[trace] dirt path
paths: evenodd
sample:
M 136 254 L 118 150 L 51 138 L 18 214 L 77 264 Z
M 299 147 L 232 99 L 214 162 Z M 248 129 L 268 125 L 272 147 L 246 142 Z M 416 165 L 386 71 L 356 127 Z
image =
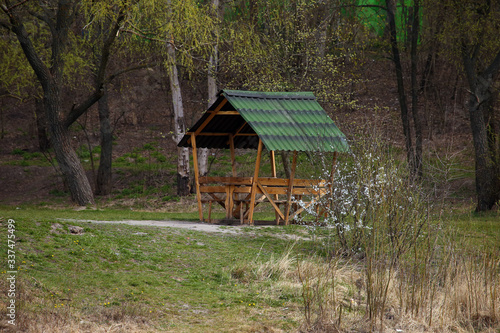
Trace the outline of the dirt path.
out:
M 75 219 L 58 219 L 66 222 L 76 222 L 80 223 L 85 222 L 95 223 L 118 224 L 124 224 L 138 226 L 145 226 L 168 227 L 186 229 L 197 231 L 208 232 L 233 233 L 238 233 L 242 232 L 245 225 L 222 225 L 206 223 L 196 222 L 183 221 L 163 220 L 133 220 L 111 221 L 85 220 Z M 257 228 L 262 228 L 260 227 L 254 227 Z
M 263 225 L 251 226 L 249 231 L 248 229 L 244 230 L 243 227 L 250 227 L 247 225 L 226 225 L 197 222 L 184 221 L 164 220 L 132 220 L 110 221 L 91 220 L 69 219 L 57 219 L 66 222 L 84 223 L 85 222 L 103 224 L 124 224 L 136 226 L 146 226 L 165 227 L 185 229 L 202 232 L 236 234 L 246 232 L 251 235 L 256 235 L 251 231 L 270 227 L 273 225 Z M 271 236 L 282 239 L 295 241 L 300 240 L 311 240 L 310 236 L 304 235 L 304 236 L 293 234 L 270 233 L 269 236 Z

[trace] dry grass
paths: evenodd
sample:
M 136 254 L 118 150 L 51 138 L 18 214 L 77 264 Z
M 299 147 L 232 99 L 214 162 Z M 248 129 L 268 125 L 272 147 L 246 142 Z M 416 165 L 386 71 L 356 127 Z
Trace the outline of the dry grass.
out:
M 382 320 L 369 321 L 370 306 L 375 306 L 367 302 L 367 288 L 375 287 L 367 284 L 365 264 L 364 260 L 348 261 L 338 258 L 327 261 L 319 257 L 290 260 L 288 253 L 280 259 L 276 259 L 247 268 L 255 272 L 280 271 L 279 278 L 273 286 L 281 291 L 285 290 L 299 296 L 303 303 L 300 310 L 303 317 L 299 332 L 426 332 L 500 332 L 500 257 L 497 253 L 467 252 L 462 249 L 449 249 L 439 258 L 433 257 L 428 266 L 416 267 L 416 263 L 401 262 L 390 275 L 388 270 L 380 273 L 388 284 L 387 293 Z M 253 275 L 256 280 L 266 279 L 267 274 Z

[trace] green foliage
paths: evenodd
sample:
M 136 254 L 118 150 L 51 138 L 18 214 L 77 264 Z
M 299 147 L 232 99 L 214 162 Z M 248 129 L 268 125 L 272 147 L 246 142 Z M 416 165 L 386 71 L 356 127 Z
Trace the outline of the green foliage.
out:
M 475 64 L 480 71 L 492 61 L 494 56 L 497 54 L 500 47 L 500 42 L 498 38 L 500 18 L 497 5 L 488 4 L 488 2 L 464 1 L 459 2 L 448 0 L 440 2 L 430 1 L 428 7 L 433 9 L 427 13 L 430 15 L 429 21 L 440 25 L 440 32 L 438 35 L 439 43 L 441 44 L 440 51 L 446 58 L 455 63 L 456 67 L 462 67 L 462 60 L 463 52 L 469 53 L 471 57 L 474 52 L 477 57 L 477 63 Z
M 137 2 L 130 6 L 130 14 L 127 18 L 123 32 L 129 34 L 127 41 L 129 46 L 138 49 L 147 49 L 161 54 L 167 69 L 170 61 L 167 55 L 167 47 L 169 43 L 175 47 L 177 65 L 182 66 L 188 73 L 192 73 L 196 68 L 195 60 L 199 57 L 206 58 L 212 50 L 212 45 L 216 43 L 213 36 L 216 26 L 215 19 L 209 15 L 209 5 L 203 5 L 196 1 L 175 0 L 165 1 L 152 0 Z
M 355 67 L 358 60 L 353 42 L 346 27 L 332 24 L 339 14 L 330 8 L 328 3 L 296 0 L 287 2 L 277 1 L 258 1 L 252 4 L 251 9 L 238 2 L 233 2 L 228 11 L 232 13 L 229 17 L 237 17 L 233 22 L 227 22 L 230 28 L 224 31 L 224 38 L 231 41 L 230 49 L 223 55 L 228 66 L 222 69 L 226 74 L 231 76 L 230 86 L 252 90 L 277 91 L 313 91 L 321 102 L 337 105 L 354 105 L 345 88 L 355 82 L 355 78 L 344 74 L 346 64 Z M 236 10 L 236 6 L 242 6 Z

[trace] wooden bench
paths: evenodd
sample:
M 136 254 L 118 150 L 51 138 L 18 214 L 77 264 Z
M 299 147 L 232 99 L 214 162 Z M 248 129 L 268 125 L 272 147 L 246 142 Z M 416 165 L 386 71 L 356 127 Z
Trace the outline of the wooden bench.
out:
M 292 220 L 328 192 L 327 182 L 323 180 L 301 179 L 294 179 L 291 185 L 290 179 L 285 179 L 270 177 L 258 177 L 255 183 L 256 192 L 260 197 L 255 200 L 255 206 L 263 202 L 270 202 L 276 213 L 276 222 L 279 224 L 280 219 L 284 221 Z M 208 217 L 208 221 L 211 222 L 211 218 L 212 206 L 214 202 L 220 204 L 226 211 L 226 218 L 239 218 L 242 224 L 248 216 L 252 190 L 254 183 L 254 177 L 199 177 L 200 189 L 200 194 L 209 198 L 202 198 L 202 203 L 209 203 Z M 298 203 L 302 200 L 304 196 L 311 196 L 311 200 L 302 203 L 303 206 L 299 208 Z M 280 205 L 286 205 L 285 213 L 281 212 Z M 292 207 L 294 212 L 290 214 Z

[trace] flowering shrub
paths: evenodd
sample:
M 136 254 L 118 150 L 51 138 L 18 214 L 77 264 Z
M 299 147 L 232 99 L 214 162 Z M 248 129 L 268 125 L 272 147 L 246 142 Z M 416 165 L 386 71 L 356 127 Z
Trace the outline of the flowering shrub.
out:
M 401 253 L 418 237 L 427 220 L 427 215 L 428 208 L 422 192 L 417 185 L 410 181 L 405 162 L 392 158 L 390 148 L 378 141 L 374 140 L 369 142 L 360 142 L 351 144 L 352 153 L 348 156 L 341 156 L 337 165 L 331 186 L 331 191 L 313 205 L 307 207 L 307 212 L 316 218 L 319 224 L 333 229 L 340 248 L 344 252 L 356 253 L 367 249 L 376 234 L 383 237 L 392 250 Z M 330 179 L 330 170 L 323 168 L 323 179 Z

